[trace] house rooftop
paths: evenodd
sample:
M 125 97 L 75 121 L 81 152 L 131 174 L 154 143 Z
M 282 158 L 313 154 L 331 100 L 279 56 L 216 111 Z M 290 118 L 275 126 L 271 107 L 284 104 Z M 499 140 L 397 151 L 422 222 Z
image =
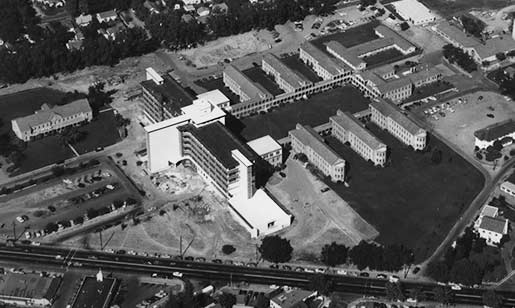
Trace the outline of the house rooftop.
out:
M 60 283 L 60 278 L 53 278 L 41 277 L 35 274 L 19 274 L 9 273 L 5 275 L 0 275 L 0 296 L 6 296 L 33 299 L 46 299 L 50 301 L 54 298 L 58 290 Z
M 290 85 L 295 88 L 299 88 L 311 83 L 306 79 L 295 72 L 283 63 L 278 57 L 273 54 L 269 53 L 263 57 L 263 61 L 267 63 L 274 68 L 274 69 L 280 76 L 284 81 Z
M 212 155 L 216 157 L 223 166 L 228 169 L 232 169 L 238 166 L 238 162 L 233 157 L 231 152 L 236 149 L 251 162 L 254 162 L 257 158 L 256 154 L 251 149 L 249 146 L 241 141 L 221 123 L 219 121 L 200 127 L 196 127 L 191 124 L 187 124 L 178 128 L 181 131 L 188 131 L 197 139 L 201 142 Z
M 515 122 L 512 118 L 504 121 L 496 123 L 474 132 L 474 135 L 477 139 L 485 141 L 493 141 L 512 133 L 515 132 Z
M 451 39 L 457 42 L 461 45 L 467 48 L 473 47 L 479 44 L 479 41 L 472 36 L 467 34 L 464 30 L 461 29 L 456 26 L 451 24 L 447 21 L 441 21 L 436 27 L 437 30 L 443 33 Z
M 301 141 L 300 142 L 306 146 L 310 147 L 314 151 L 327 162 L 330 164 L 335 164 L 339 162 L 345 162 L 335 151 L 328 146 L 320 136 L 312 127 L 305 125 L 297 124 L 295 130 L 292 130 L 288 133 Z
M 504 234 L 506 226 L 508 223 L 507 219 L 503 219 L 486 216 L 485 216 L 481 218 L 481 222 L 479 226 L 479 228 L 485 230 L 493 232 L 500 234 Z
M 288 290 L 285 290 L 281 293 L 269 299 L 278 305 L 278 306 L 286 308 L 296 307 L 299 303 L 304 301 L 307 298 L 315 294 L 316 292 L 299 289 L 292 289 Z
M 258 84 L 253 82 L 252 80 L 235 67 L 233 65 L 229 65 L 224 71 L 225 74 L 229 75 L 230 78 L 237 82 L 243 92 L 250 97 L 250 100 L 258 100 L 263 99 L 269 97 L 273 97 L 265 88 Z
M 409 132 L 409 133 L 414 135 L 423 132 L 424 130 L 411 120 L 407 117 L 399 110 L 397 106 L 396 106 L 391 103 L 384 100 L 380 100 L 374 102 L 369 105 L 379 111 L 383 115 L 391 118 Z
M 258 155 L 262 155 L 275 151 L 281 150 L 281 145 L 269 135 L 267 135 L 253 140 L 247 143 Z
M 382 148 L 386 148 L 386 145 L 377 138 L 369 131 L 365 128 L 363 124 L 351 114 L 348 112 L 343 112 L 338 110 L 336 116 L 330 117 L 330 120 L 335 122 L 346 130 L 351 132 L 354 134 L 368 146 L 374 150 L 377 150 Z
M 169 75 L 166 74 L 161 76 L 163 79 L 163 84 L 158 84 L 151 79 L 141 82 L 142 87 L 143 87 L 153 95 L 156 99 L 161 100 L 163 107 L 172 112 L 178 114 L 182 113 L 181 112 L 180 108 L 190 105 L 193 101 L 194 97 L 185 90 Z
M 97 13 L 97 16 L 102 19 L 110 18 L 115 17 L 117 17 L 117 13 L 113 10 L 107 10 L 109 11 L 105 11 Z
M 34 114 L 23 117 L 16 118 L 11 121 L 16 122 L 21 131 L 30 131 L 32 127 L 38 126 L 44 123 L 50 122 L 55 117 L 61 117 L 65 118 L 76 114 L 92 112 L 92 110 L 87 100 L 88 99 L 80 99 L 64 105 L 58 106 L 50 106 L 46 104 L 42 105 L 40 110 L 37 110 Z
M 482 208 L 480 216 L 496 217 L 499 209 L 496 207 L 488 205 L 486 205 Z

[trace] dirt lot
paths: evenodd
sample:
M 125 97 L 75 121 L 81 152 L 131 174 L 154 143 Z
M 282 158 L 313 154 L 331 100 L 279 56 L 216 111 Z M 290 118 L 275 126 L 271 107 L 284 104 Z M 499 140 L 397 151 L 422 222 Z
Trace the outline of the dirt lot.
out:
M 497 93 L 491 92 L 477 92 L 463 97 L 468 99 L 468 104 L 458 104 L 453 107 L 456 111 L 453 113 L 447 111 L 445 117 L 438 116 L 438 121 L 431 117 L 426 118 L 432 127 L 441 135 L 456 145 L 466 153 L 473 155 L 474 145 L 474 132 L 489 125 L 511 118 L 515 117 L 515 107 L 511 101 L 507 101 L 505 97 Z M 417 114 L 422 117 L 423 109 Z M 493 118 L 487 117 L 487 114 L 493 114 Z M 478 96 L 483 96 L 482 101 L 478 100 Z
M 296 161 L 290 159 L 287 163 L 286 178 L 274 185 L 266 186 L 274 196 L 292 212 L 295 218 L 293 225 L 281 234 L 289 239 L 294 249 L 294 259 L 305 260 L 312 260 L 318 257 L 322 246 L 333 241 L 350 246 L 356 245 L 363 239 L 372 239 L 379 235 L 377 231 L 357 214 L 350 206 L 333 191 L 322 192 L 319 190 L 327 186 L 312 175 Z
M 515 5 L 511 5 L 499 10 L 483 10 L 479 11 L 475 10 L 471 11 L 470 13 L 475 16 L 482 20 L 487 25 L 485 29 L 487 31 L 492 31 L 498 33 L 508 29 L 510 24 L 510 20 L 511 19 L 507 18 L 509 13 L 515 12 Z

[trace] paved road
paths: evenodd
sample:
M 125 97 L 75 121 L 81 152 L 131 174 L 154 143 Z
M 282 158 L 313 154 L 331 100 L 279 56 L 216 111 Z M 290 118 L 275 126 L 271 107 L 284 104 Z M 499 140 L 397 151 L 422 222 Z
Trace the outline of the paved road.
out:
M 244 281 L 252 283 L 286 285 L 307 288 L 311 279 L 318 274 L 297 271 L 219 264 L 208 262 L 196 262 L 153 257 L 131 256 L 123 254 L 114 254 L 40 246 L 26 246 L 22 245 L 12 247 L 0 246 L 0 260 L 12 264 L 24 264 L 29 263 L 33 266 L 52 266 L 59 265 L 65 268 L 101 269 L 107 272 L 119 272 L 149 275 L 156 274 L 161 277 L 172 277 L 174 272 L 182 272 L 186 278 L 197 278 L 228 281 Z M 371 296 L 384 296 L 386 280 L 382 279 L 325 274 L 327 278 L 333 280 L 336 291 Z M 454 302 L 460 304 L 481 305 L 484 289 L 474 288 L 463 288 L 454 291 Z M 434 298 L 433 290 L 438 284 L 403 280 L 402 285 L 406 295 L 413 289 L 420 289 L 428 296 L 429 300 Z M 499 293 L 504 297 L 504 307 L 510 307 L 515 305 L 515 292 L 504 291 Z

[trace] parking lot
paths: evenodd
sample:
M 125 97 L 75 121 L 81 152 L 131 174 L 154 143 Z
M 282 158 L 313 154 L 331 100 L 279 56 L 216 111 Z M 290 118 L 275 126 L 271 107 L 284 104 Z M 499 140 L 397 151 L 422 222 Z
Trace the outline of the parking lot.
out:
M 106 161 L 96 166 L 84 169 L 74 174 L 60 176 L 40 186 L 34 186 L 24 191 L 14 193 L 1 197 L 0 235 L 4 237 L 13 237 L 14 231 L 17 238 L 33 240 L 51 232 L 63 229 L 77 224 L 81 224 L 85 221 L 108 213 L 125 206 L 135 204 L 139 198 L 136 191 L 125 178 L 121 177 L 121 173 Z

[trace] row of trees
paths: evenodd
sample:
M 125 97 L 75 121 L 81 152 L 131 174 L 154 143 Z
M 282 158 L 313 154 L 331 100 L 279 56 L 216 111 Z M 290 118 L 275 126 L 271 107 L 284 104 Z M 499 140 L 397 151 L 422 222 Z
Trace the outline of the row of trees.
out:
M 426 274 L 430 277 L 438 281 L 459 283 L 467 285 L 481 284 L 483 280 L 490 280 L 490 277 L 503 276 L 501 257 L 499 253 L 495 248 L 487 247 L 485 239 L 480 238 L 478 234 L 474 231 L 472 227 L 468 227 L 460 238 L 458 238 L 454 247 L 450 247 L 446 252 L 443 260 L 436 261 L 429 263 Z
M 451 44 L 448 44 L 443 47 L 443 54 L 446 59 L 451 63 L 456 64 L 462 68 L 469 73 L 477 70 L 477 65 L 471 56 L 466 53 L 461 49 L 456 47 Z

